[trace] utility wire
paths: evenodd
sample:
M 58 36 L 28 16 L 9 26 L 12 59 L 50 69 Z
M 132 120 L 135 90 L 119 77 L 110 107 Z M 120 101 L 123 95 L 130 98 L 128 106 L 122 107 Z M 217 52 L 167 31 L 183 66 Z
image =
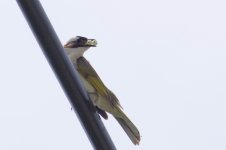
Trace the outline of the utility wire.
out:
M 73 67 L 63 49 L 62 45 L 59 40 L 46 14 L 45 13 L 43 8 L 38 0 L 16 0 L 21 9 L 27 21 L 41 48 L 60 83 L 79 119 L 94 149 L 99 150 L 114 150 L 116 149 L 114 145 L 98 114 L 97 114 L 96 110 L 88 96 L 88 95 L 83 86 L 79 78 L 77 71 Z

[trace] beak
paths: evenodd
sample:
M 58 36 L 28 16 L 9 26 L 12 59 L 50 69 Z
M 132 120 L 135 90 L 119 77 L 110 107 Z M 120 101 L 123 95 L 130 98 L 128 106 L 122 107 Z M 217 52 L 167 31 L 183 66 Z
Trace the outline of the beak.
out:
M 88 39 L 86 43 L 86 46 L 95 47 L 96 47 L 97 43 L 98 42 L 94 39 Z

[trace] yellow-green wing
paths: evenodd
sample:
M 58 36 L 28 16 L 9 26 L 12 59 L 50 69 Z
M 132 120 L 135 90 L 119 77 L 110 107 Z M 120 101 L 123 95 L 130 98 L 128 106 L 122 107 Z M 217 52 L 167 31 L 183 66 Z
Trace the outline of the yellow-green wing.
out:
M 92 85 L 101 96 L 106 97 L 113 106 L 120 106 L 119 102 L 117 98 L 104 84 L 101 80 L 97 73 L 96 72 L 86 59 L 84 57 L 80 57 L 77 61 L 77 69 L 82 76 Z

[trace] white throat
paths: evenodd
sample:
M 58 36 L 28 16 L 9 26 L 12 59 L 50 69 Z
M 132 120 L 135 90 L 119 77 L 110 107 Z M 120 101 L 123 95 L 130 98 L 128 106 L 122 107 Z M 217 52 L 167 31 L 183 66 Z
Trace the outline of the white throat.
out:
M 67 54 L 71 60 L 76 60 L 80 57 L 83 56 L 84 52 L 88 49 L 90 48 L 88 47 L 79 47 L 77 48 L 64 48 Z

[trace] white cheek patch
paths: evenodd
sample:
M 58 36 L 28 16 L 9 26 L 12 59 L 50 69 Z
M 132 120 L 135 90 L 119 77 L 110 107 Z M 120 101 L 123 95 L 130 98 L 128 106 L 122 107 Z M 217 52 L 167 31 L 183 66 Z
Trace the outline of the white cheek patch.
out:
M 64 48 L 66 52 L 69 56 L 71 58 L 76 60 L 77 59 L 82 56 L 83 56 L 84 52 L 90 47 L 80 47 L 78 48 Z

